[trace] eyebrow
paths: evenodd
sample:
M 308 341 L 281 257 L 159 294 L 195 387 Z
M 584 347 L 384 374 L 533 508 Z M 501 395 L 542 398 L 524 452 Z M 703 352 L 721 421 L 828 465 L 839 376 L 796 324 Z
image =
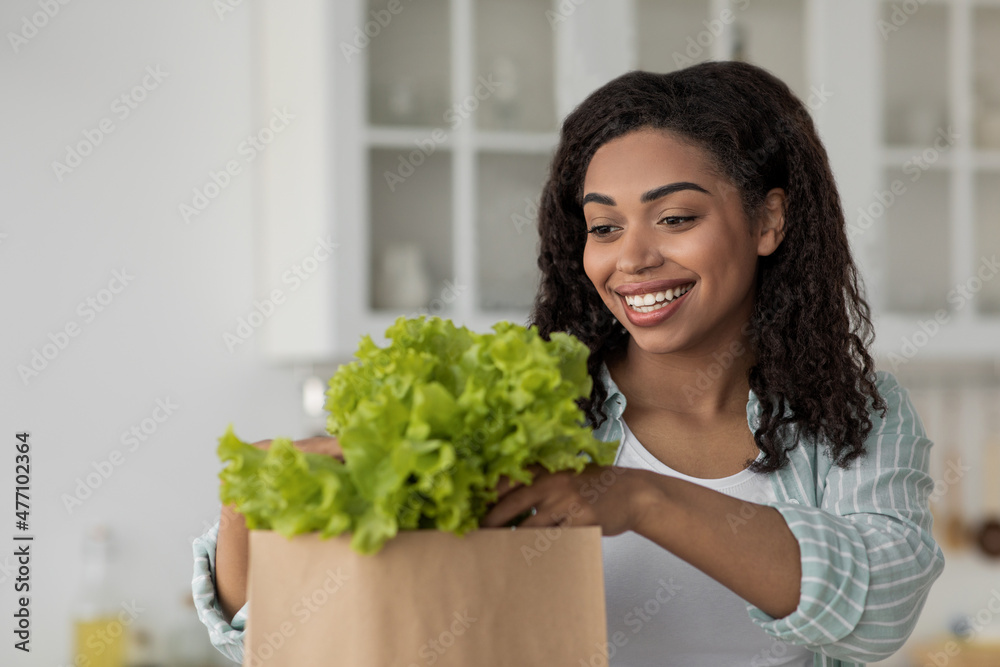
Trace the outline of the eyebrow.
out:
M 692 190 L 711 195 L 711 193 L 702 187 L 692 182 L 678 182 L 661 186 L 650 190 L 642 194 L 640 198 L 640 203 L 647 203 L 661 198 L 678 191 L 687 190 Z M 600 193 L 592 192 L 585 195 L 581 205 L 592 202 L 610 206 L 617 206 L 616 201 L 611 197 Z

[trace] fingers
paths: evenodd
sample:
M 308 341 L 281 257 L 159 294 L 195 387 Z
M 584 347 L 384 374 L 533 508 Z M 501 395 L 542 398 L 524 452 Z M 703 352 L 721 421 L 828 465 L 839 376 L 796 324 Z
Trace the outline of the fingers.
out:
M 523 513 L 530 510 L 535 500 L 531 487 L 510 491 L 492 508 L 482 520 L 480 526 L 485 527 L 501 527 L 508 524 Z
M 531 473 L 531 481 L 527 483 L 515 480 L 513 481 L 506 476 L 500 476 L 496 489 L 498 494 L 498 498 L 502 498 L 506 493 L 522 486 L 534 484 L 538 479 L 540 475 L 548 474 L 548 471 L 542 466 L 538 464 L 534 464 L 525 468 Z
M 496 487 L 497 495 L 498 493 L 498 499 L 503 498 L 506 494 L 516 489 L 526 485 L 523 482 L 510 480 L 507 476 L 501 476 Z
M 519 482 L 512 482 L 504 476 L 498 486 L 499 498 L 480 523 L 481 527 L 503 527 L 509 525 L 515 525 L 519 527 L 542 527 L 562 525 L 565 520 L 562 514 L 555 512 L 561 504 L 556 498 L 550 497 L 554 493 L 558 494 L 560 473 L 550 474 L 546 473 L 541 479 L 536 476 L 534 482 L 530 485 Z M 545 471 L 539 466 L 536 473 Z
M 574 520 L 574 514 L 582 519 L 580 512 L 562 511 L 558 505 L 554 507 L 551 502 L 543 498 L 538 498 L 526 493 L 522 493 L 509 496 L 489 512 L 481 523 L 481 527 L 504 527 L 511 525 L 522 528 L 568 527 L 577 524 Z
M 534 507 L 536 511 L 525 518 L 522 522 L 518 524 L 518 528 L 536 528 L 559 527 L 569 527 L 574 525 L 574 520 L 571 512 L 552 508 L 550 503 L 544 500 L 538 502 Z

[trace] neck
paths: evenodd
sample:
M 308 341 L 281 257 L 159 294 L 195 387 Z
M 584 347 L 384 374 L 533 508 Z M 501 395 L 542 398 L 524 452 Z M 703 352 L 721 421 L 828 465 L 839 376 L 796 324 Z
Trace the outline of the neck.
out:
M 668 354 L 658 354 L 644 351 L 631 338 L 625 351 L 607 362 L 609 372 L 630 405 L 710 419 L 735 412 L 743 413 L 746 407 L 749 388 L 747 374 L 754 361 L 749 341 L 739 326 L 731 335 L 722 336 L 693 350 Z

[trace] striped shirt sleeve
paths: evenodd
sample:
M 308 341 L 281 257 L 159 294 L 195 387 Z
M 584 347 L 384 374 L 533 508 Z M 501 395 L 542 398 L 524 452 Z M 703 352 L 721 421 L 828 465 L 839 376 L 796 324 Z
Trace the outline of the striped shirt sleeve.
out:
M 194 600 L 199 620 L 206 626 L 212 643 L 221 653 L 234 662 L 243 663 L 243 639 L 248 609 L 246 604 L 238 611 L 231 622 L 227 621 L 218 602 L 214 580 L 215 561 L 219 524 L 218 520 L 205 534 L 195 539 L 193 543 L 194 571 L 192 586 Z
M 799 607 L 789 615 L 776 620 L 753 605 L 747 605 L 752 621 L 780 640 L 807 647 L 829 659 L 865 663 L 885 659 L 900 649 L 914 628 L 930 588 L 943 570 L 944 556 L 931 535 L 932 520 L 928 502 L 934 483 L 927 470 L 931 445 L 907 393 L 890 373 L 879 372 L 878 389 L 888 405 L 886 415 L 871 413 L 873 428 L 865 443 L 866 453 L 845 469 L 832 464 L 822 479 L 815 479 L 819 508 L 795 501 L 774 503 L 800 545 L 802 575 Z M 814 447 L 810 451 L 801 446 L 792 452 L 790 480 L 814 479 L 818 458 L 825 455 Z

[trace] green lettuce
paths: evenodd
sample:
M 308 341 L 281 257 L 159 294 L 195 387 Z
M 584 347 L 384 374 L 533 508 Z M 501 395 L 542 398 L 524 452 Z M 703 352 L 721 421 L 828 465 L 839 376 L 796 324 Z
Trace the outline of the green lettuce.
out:
M 327 431 L 339 440 L 344 460 L 300 451 L 286 438 L 275 439 L 267 451 L 238 440 L 230 427 L 220 440 L 218 455 L 227 465 L 220 474 L 222 502 L 235 504 L 250 528 L 273 530 L 287 536 L 318 531 L 323 538 L 350 532 L 352 548 L 361 553 L 375 553 L 400 530 L 437 529 L 461 535 L 475 528 L 497 498 L 496 486 L 501 476 L 531 484 L 532 474 L 528 467 L 537 464 L 550 471 L 583 469 L 588 463 L 611 464 L 618 445 L 597 440 L 587 426 L 577 400 L 590 395 L 592 382 L 587 370 L 588 348 L 569 334 L 553 333 L 546 342 L 536 330 L 506 322 L 495 324 L 492 333 L 478 334 L 439 317 L 400 318 L 385 333 L 391 344 L 380 349 L 369 336 L 363 336 L 354 362 L 340 366 L 329 382 Z

